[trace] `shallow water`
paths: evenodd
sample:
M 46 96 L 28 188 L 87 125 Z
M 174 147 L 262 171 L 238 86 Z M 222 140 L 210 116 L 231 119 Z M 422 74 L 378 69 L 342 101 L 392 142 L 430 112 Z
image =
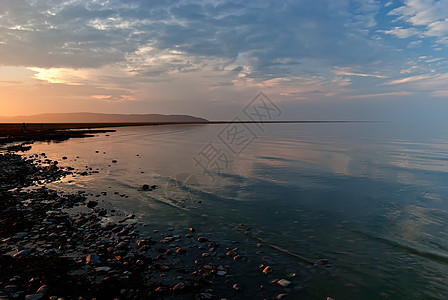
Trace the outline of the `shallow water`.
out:
M 260 238 L 273 248 L 265 247 L 279 268 L 286 272 L 308 269 L 298 257 L 311 262 L 321 258 L 329 259 L 332 272 L 318 272 L 309 276 L 303 273 L 295 280 L 291 291 L 293 295 L 322 299 L 327 296 L 338 298 L 448 298 L 448 256 L 448 127 L 425 128 L 393 123 L 352 123 L 347 124 L 279 124 L 251 125 L 246 128 L 246 138 L 231 141 L 227 125 L 168 126 L 119 128 L 108 136 L 102 134 L 92 138 L 74 139 L 60 143 L 36 143 L 30 153 L 46 152 L 49 158 L 58 160 L 60 164 L 83 170 L 87 166 L 99 172 L 89 176 L 68 177 L 52 186 L 68 190 L 87 190 L 95 195 L 105 191 L 109 194 L 100 198 L 127 212 L 134 212 L 141 221 L 165 227 L 199 226 L 231 239 L 239 240 L 246 248 L 255 251 Z M 211 167 L 203 171 L 194 160 L 213 157 L 220 167 L 219 174 Z M 241 222 L 252 228 L 251 238 L 232 227 Z M 139 191 L 141 184 L 158 185 L 154 191 Z

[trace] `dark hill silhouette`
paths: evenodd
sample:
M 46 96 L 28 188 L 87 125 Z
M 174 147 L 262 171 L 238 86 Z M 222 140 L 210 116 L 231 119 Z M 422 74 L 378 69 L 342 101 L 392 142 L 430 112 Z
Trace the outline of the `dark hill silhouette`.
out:
M 22 122 L 31 123 L 121 123 L 144 122 L 207 122 L 206 119 L 185 115 L 173 115 L 151 114 L 114 114 L 92 113 L 81 112 L 79 113 L 49 113 L 27 116 L 5 117 L 0 117 L 0 123 L 24 123 Z

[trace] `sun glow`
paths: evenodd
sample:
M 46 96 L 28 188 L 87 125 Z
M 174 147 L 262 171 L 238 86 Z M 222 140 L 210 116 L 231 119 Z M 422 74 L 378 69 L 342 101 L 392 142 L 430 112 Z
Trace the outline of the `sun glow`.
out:
M 58 84 L 75 85 L 81 85 L 83 80 L 87 79 L 87 75 L 85 71 L 81 70 L 72 69 L 66 68 L 52 68 L 48 69 L 42 68 L 27 68 L 35 72 L 33 78 L 40 80 L 46 81 L 50 83 Z

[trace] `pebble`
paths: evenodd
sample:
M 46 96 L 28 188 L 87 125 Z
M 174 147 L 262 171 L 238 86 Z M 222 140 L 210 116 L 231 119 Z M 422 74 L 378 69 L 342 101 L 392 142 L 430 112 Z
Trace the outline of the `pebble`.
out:
M 26 295 L 25 298 L 25 300 L 39 300 L 44 299 L 44 294 L 29 294 L 31 295 Z
M 283 279 L 279 279 L 277 283 L 282 286 L 285 287 L 289 286 L 291 283 L 290 281 Z
M 13 256 L 16 257 L 20 257 L 27 256 L 31 254 L 31 250 L 27 249 L 20 251 L 14 254 Z
M 97 272 L 108 272 L 112 269 L 111 268 L 106 266 L 107 267 L 96 267 L 95 270 Z
M 89 208 L 93 208 L 97 206 L 98 204 L 98 202 L 97 201 L 89 200 L 86 202 L 87 207 Z
M 86 263 L 89 264 L 99 264 L 101 262 L 99 256 L 96 254 L 89 254 L 86 258 Z
M 180 291 L 184 290 L 186 286 L 185 283 L 181 282 L 179 283 L 173 287 L 173 291 Z

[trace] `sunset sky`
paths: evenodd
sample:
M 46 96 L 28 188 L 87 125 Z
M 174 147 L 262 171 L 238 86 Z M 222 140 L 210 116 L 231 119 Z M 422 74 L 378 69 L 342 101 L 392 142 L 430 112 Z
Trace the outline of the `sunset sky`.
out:
M 230 119 L 261 90 L 283 110 L 283 119 L 316 119 L 323 118 L 380 119 L 446 116 L 448 111 L 448 0 L 375 1 L 371 0 L 220 1 L 216 0 L 201 1 L 47 0 L 0 0 L 0 115 L 9 116 L 53 112 L 78 112 L 191 114 L 211 119 Z

